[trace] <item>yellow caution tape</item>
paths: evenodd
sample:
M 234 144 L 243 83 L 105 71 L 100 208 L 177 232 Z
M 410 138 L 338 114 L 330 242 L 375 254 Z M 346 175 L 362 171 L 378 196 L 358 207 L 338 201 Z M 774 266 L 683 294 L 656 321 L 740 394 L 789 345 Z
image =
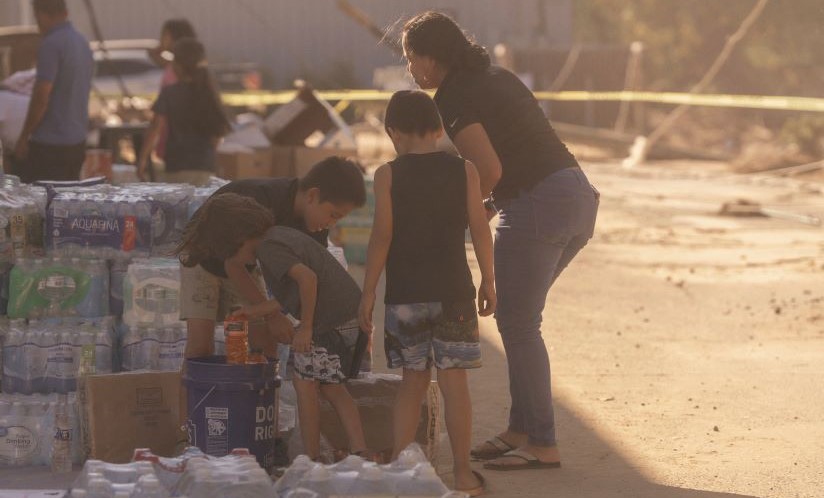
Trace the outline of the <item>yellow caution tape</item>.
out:
M 733 95 L 725 94 L 697 94 L 670 92 L 634 92 L 630 91 L 600 92 L 574 91 L 551 92 L 537 91 L 534 96 L 539 100 L 548 101 L 611 101 L 640 102 L 679 105 L 758 109 L 809 112 L 824 112 L 824 98 L 814 98 L 783 96 Z M 222 93 L 223 103 L 229 106 L 262 106 L 284 104 L 294 99 L 297 91 Z M 330 90 L 316 92 L 319 97 L 328 101 L 369 102 L 388 101 L 393 92 L 373 90 Z M 141 97 L 150 99 L 154 97 L 146 95 Z

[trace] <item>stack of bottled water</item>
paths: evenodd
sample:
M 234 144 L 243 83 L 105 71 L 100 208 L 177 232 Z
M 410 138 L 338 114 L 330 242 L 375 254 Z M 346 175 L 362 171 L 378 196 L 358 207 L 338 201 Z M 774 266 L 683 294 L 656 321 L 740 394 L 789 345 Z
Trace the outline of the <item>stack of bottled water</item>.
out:
M 85 320 L 52 318 L 43 320 L 32 319 L 27 321 L 22 319 L 14 319 L 7 322 L 2 351 L 3 362 L 2 391 L 6 393 L 18 393 L 24 395 L 39 393 L 68 393 L 76 390 L 82 355 L 94 358 L 95 373 L 112 373 L 112 318 L 107 318 Z
M 260 466 L 255 457 L 249 454 L 248 450 L 235 450 L 229 455 L 217 458 L 196 458 L 188 460 L 184 471 L 174 490 L 174 496 L 184 495 L 193 497 L 212 498 L 276 498 L 276 494 L 270 477 Z
M 47 258 L 18 259 L 10 273 L 8 315 L 12 318 L 23 318 L 76 316 L 90 318 L 107 316 L 109 312 L 109 275 L 107 262 L 100 259 L 82 259 L 78 257 L 66 258 Z
M 178 322 L 173 325 L 162 327 L 146 327 L 138 326 L 132 327 L 126 326 L 125 331 L 121 339 L 121 366 L 124 371 L 148 370 L 159 371 L 176 371 L 181 369 L 183 365 L 187 333 L 184 322 Z
M 143 461 L 133 462 L 126 464 L 116 464 L 106 463 L 99 460 L 87 460 L 82 471 L 73 484 L 69 497 L 94 498 L 168 498 L 170 494 L 157 477 L 151 463 Z
M 56 254 L 67 256 L 97 257 L 107 259 L 118 259 L 134 257 L 147 257 L 151 254 L 153 235 L 153 206 L 151 198 L 144 193 L 105 185 L 81 188 L 68 191 L 61 189 L 51 198 L 46 215 L 46 247 Z
M 189 218 L 189 205 L 195 192 L 194 186 L 182 184 L 155 184 L 140 183 L 123 185 L 124 190 L 145 195 L 149 198 L 152 204 L 152 256 L 162 257 L 171 254 L 180 240 L 184 229 Z
M 79 438 L 74 436 L 79 433 L 79 421 L 76 397 L 72 394 L 61 398 L 58 394 L 25 396 L 16 394 L 0 393 L 0 463 L 0 467 L 44 465 L 48 465 L 54 456 L 55 416 L 61 409 L 68 413 L 68 425 L 67 438 L 62 439 L 70 444 L 62 448 L 70 453 L 61 457 L 79 463 L 82 459 L 82 450 Z
M 16 187 L 0 188 L 0 314 L 6 314 L 8 299 L 8 284 L 14 260 L 18 258 L 43 256 L 43 212 L 41 208 L 41 199 L 39 195 L 44 189 L 17 186 Z
M 128 266 L 123 285 L 124 312 L 123 320 L 126 325 L 133 327 L 168 327 L 179 323 L 180 263 L 175 259 L 151 258 L 153 259 L 136 259 Z
M 351 455 L 334 465 L 324 465 L 313 462 L 304 455 L 298 456 L 277 483 L 276 490 L 279 497 L 318 496 L 397 496 L 440 497 L 449 492 L 419 446 L 413 443 L 401 453 L 396 461 L 387 465 L 380 465 L 366 461 L 358 456 Z

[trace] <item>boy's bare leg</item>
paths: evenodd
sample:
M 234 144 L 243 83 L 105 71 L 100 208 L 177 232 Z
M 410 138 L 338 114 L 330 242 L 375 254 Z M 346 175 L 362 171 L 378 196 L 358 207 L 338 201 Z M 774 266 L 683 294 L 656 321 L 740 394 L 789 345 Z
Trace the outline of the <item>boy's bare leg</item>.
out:
M 209 356 L 214 354 L 214 342 L 215 320 L 204 319 L 200 318 L 191 318 L 186 320 L 187 328 L 187 339 L 185 349 L 185 358 L 195 358 Z
M 467 378 L 467 371 L 463 369 L 437 369 L 438 382 L 444 401 L 444 408 L 445 419 L 453 456 L 453 470 L 455 481 L 455 489 L 471 489 L 480 485 L 470 466 L 470 453 L 472 426 L 472 410 Z
M 414 441 L 420 419 L 422 401 L 431 381 L 431 374 L 429 369 L 422 371 L 417 371 L 409 369 L 404 369 L 400 388 L 397 394 L 393 414 L 393 426 L 394 444 L 392 460 L 396 459 L 401 451 Z
M 367 449 L 359 411 L 355 402 L 351 395 L 343 384 L 321 384 L 320 389 L 321 393 L 332 405 L 337 413 L 346 432 L 348 439 L 350 452 L 354 453 L 358 453 Z
M 320 423 L 318 382 L 311 380 L 306 380 L 295 378 L 293 382 L 296 391 L 298 408 L 298 414 L 302 439 L 304 445 L 305 453 L 312 459 L 318 459 L 320 452 Z

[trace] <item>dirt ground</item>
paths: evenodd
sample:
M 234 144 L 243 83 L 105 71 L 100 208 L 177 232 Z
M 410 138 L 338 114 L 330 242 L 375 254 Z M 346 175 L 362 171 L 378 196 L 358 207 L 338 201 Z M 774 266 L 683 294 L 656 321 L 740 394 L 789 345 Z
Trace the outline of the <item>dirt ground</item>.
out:
M 554 286 L 544 314 L 544 335 L 551 355 L 559 445 L 564 463 L 562 469 L 503 473 L 484 471 L 492 497 L 633 497 L 717 498 L 737 496 L 802 498 L 824 496 L 824 282 L 824 228 L 770 218 L 729 218 L 716 215 L 723 202 L 745 198 L 773 208 L 824 217 L 824 184 L 755 176 L 730 175 L 725 166 L 673 161 L 626 172 L 614 163 L 585 164 L 585 170 L 603 195 L 596 236 Z M 484 367 L 470 374 L 474 406 L 474 436 L 478 442 L 504 428 L 509 404 L 505 357 L 493 319 L 482 321 Z M 0 482 L 14 480 L 18 487 L 56 487 L 58 479 L 44 471 L 0 471 Z M 444 434 L 439 468 L 446 477 L 450 471 L 448 443 Z M 385 365 L 378 329 L 375 366 Z
M 639 497 L 716 498 L 731 496 L 780 497 L 824 497 L 824 277 L 824 228 L 768 218 L 729 218 L 716 215 L 723 202 L 743 198 L 774 208 L 824 217 L 824 185 L 756 176 L 730 176 L 723 165 L 667 163 L 627 172 L 615 164 L 585 164 L 585 170 L 603 195 L 596 236 L 551 290 L 544 316 L 544 337 L 550 352 L 557 424 L 563 469 L 503 473 L 484 470 L 493 497 Z M 471 373 L 475 440 L 480 441 L 504 428 L 509 406 L 505 357 L 493 319 L 483 320 L 484 367 Z M 442 453 L 448 461 L 448 442 L 444 439 Z

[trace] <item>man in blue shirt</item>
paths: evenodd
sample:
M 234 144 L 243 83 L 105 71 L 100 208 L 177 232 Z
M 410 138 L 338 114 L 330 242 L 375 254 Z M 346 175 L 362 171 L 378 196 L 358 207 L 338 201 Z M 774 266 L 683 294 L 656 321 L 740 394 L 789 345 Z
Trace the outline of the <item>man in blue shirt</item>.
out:
M 19 163 L 17 172 L 23 181 L 28 183 L 40 180 L 77 180 L 85 157 L 85 142 L 88 125 L 88 105 L 93 73 L 93 58 L 88 42 L 69 22 L 65 0 L 33 0 L 33 7 L 39 30 L 43 36 L 37 59 L 37 77 L 24 126 L 15 147 L 15 155 Z

